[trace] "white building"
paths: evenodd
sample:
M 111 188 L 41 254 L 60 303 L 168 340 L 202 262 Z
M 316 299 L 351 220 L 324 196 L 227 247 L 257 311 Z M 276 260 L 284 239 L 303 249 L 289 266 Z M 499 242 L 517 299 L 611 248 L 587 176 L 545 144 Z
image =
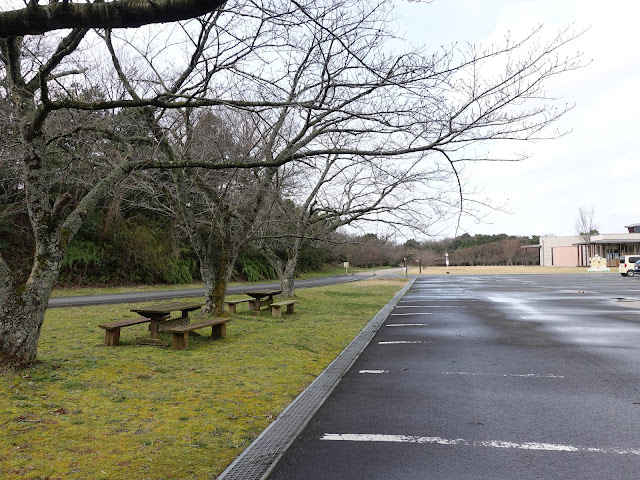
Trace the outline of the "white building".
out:
M 591 235 L 588 241 L 580 236 L 550 236 L 540 237 L 540 265 L 547 266 L 590 266 L 589 258 L 598 255 L 607 259 L 607 267 L 618 267 L 620 255 L 640 254 L 640 223 L 625 226 L 629 233 L 603 234 Z

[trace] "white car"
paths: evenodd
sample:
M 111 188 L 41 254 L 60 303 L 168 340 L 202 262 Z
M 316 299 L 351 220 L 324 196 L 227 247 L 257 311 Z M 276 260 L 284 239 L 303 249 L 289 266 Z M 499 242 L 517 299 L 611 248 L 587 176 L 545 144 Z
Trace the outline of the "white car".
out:
M 633 277 L 636 273 L 640 274 L 640 255 L 626 255 L 620 257 L 619 272 L 622 276 L 626 276 Z

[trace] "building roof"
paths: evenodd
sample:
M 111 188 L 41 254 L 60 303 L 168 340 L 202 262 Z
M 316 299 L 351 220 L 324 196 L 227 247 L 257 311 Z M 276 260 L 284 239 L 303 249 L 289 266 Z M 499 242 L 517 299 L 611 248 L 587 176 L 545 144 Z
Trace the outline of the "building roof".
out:
M 637 223 L 633 224 L 624 226 L 624 228 L 631 228 L 633 227 L 640 226 L 640 223 Z
M 589 242 L 580 242 L 572 244 L 573 245 L 601 244 L 612 244 L 619 243 L 623 244 L 630 243 L 640 243 L 640 239 L 636 238 L 631 239 L 617 238 L 609 238 L 607 239 L 603 239 L 593 240 Z

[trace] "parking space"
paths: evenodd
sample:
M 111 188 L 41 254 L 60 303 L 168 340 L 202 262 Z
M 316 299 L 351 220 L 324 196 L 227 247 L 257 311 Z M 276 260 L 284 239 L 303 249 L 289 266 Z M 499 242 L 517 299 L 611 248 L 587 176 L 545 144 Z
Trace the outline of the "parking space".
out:
M 419 278 L 392 311 L 372 341 L 275 467 L 269 479 L 433 479 L 636 478 L 640 460 L 640 281 L 611 274 L 577 275 L 437 276 Z

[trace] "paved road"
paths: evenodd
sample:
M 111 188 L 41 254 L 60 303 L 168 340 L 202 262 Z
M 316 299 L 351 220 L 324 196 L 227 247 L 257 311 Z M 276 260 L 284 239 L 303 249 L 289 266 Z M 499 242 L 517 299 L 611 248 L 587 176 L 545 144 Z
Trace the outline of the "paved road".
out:
M 391 313 L 376 336 L 272 471 L 269 480 L 474 479 L 636 479 L 640 477 L 640 279 L 623 278 L 616 275 L 587 274 L 579 275 L 440 276 L 420 278 Z
M 136 292 L 112 294 L 83 296 L 63 297 L 51 298 L 48 304 L 48 308 L 108 304 L 130 303 L 157 300 L 166 300 L 176 298 L 191 298 L 204 296 L 204 289 L 190 289 L 144 292 Z M 356 281 L 376 277 L 393 276 L 401 272 L 401 268 L 383 269 L 374 272 L 370 271 L 363 272 L 353 275 L 339 275 L 307 280 L 299 280 L 295 282 L 296 288 L 307 288 Z M 264 284 L 256 284 L 232 286 L 227 289 L 228 293 L 240 293 L 249 288 L 260 288 L 275 289 L 281 286 L 277 283 L 266 283 Z

